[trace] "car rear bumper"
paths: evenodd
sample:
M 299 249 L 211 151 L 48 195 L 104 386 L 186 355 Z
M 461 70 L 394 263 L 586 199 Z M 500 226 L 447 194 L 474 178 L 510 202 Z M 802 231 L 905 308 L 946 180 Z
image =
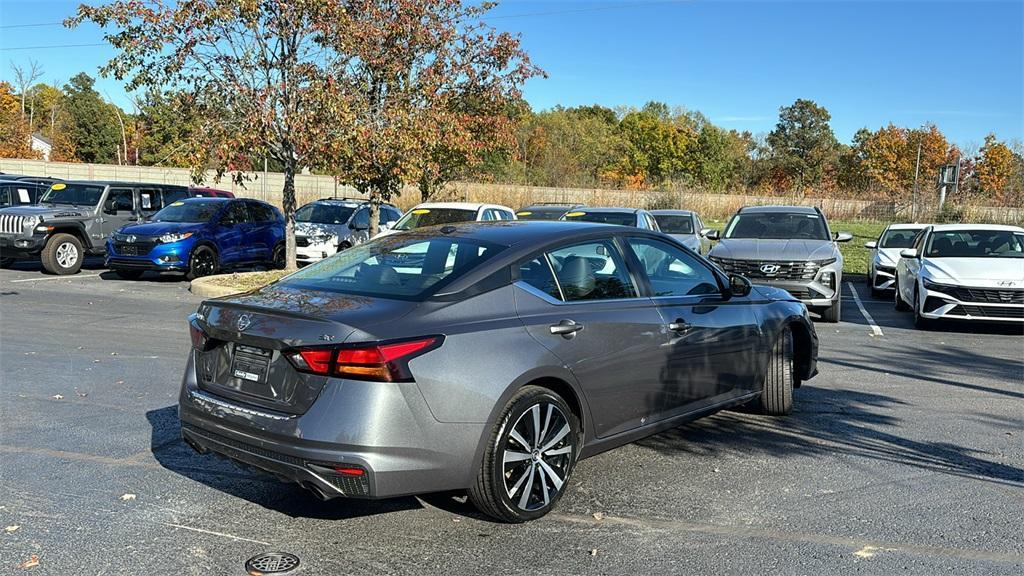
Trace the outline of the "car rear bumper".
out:
M 324 498 L 344 497 L 379 498 L 465 488 L 471 484 L 475 471 L 474 454 L 484 430 L 484 424 L 440 423 L 432 415 L 415 383 L 383 383 L 329 379 L 315 402 L 305 414 L 286 414 L 225 398 L 200 388 L 196 382 L 194 364 L 191 353 L 178 402 L 183 438 L 200 452 L 209 451 L 274 475 L 283 480 L 298 483 Z M 357 477 L 334 472 L 335 468 L 358 468 L 364 472 Z

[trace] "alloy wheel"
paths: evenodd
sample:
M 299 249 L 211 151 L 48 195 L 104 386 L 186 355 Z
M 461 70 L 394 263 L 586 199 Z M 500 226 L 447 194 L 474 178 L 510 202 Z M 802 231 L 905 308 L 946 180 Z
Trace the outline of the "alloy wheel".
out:
M 55 255 L 55 259 L 60 266 L 65 269 L 73 267 L 79 258 L 79 252 L 76 246 L 70 242 L 64 242 L 58 246 Z
M 512 503 L 522 510 L 533 511 L 546 507 L 562 490 L 574 456 L 572 428 L 565 413 L 554 403 L 543 401 L 529 407 L 508 430 L 502 455 L 502 467 L 505 490 Z
M 214 255 L 207 250 L 201 250 L 194 255 L 191 268 L 195 277 L 201 277 L 213 274 L 215 270 L 215 264 Z

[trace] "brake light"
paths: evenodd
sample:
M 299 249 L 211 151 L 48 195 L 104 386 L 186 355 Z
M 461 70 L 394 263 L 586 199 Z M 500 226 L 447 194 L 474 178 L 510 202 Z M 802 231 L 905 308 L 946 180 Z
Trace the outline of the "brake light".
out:
M 194 322 L 189 322 L 191 340 L 193 348 L 200 351 L 204 351 L 206 348 L 208 339 L 206 335 L 200 327 Z
M 411 381 L 412 377 L 408 364 L 410 360 L 440 346 L 443 341 L 441 335 L 411 340 L 363 345 L 325 348 L 317 347 L 295 349 L 285 354 L 294 367 L 301 372 L 319 375 L 331 375 L 363 380 L 394 382 Z
M 336 467 L 332 470 L 337 473 L 341 475 L 348 476 L 362 476 L 365 474 L 365 470 L 361 468 L 351 467 Z

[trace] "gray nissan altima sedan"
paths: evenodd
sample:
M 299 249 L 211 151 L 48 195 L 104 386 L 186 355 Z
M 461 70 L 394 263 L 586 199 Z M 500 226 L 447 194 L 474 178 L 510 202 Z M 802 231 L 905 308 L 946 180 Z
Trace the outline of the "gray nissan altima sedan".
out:
M 751 285 L 743 276 L 729 276 L 664 234 L 613 225 L 515 221 L 446 225 L 381 238 L 359 245 L 248 294 L 204 301 L 190 320 L 192 344 L 178 402 L 184 440 L 201 453 L 213 452 L 303 486 L 322 498 L 347 497 L 374 498 L 463 489 L 483 512 L 510 523 L 531 520 L 548 513 L 563 494 L 576 461 L 731 406 L 749 404 L 770 415 L 790 412 L 794 389 L 816 373 L 817 338 L 805 306 L 780 289 Z

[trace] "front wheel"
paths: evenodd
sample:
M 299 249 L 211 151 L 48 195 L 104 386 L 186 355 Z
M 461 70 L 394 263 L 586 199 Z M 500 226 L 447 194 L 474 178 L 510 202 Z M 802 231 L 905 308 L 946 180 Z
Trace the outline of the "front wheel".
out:
M 469 498 L 479 510 L 501 521 L 519 523 L 539 518 L 551 510 L 563 494 L 579 452 L 580 445 L 578 420 L 561 397 L 550 390 L 535 386 L 525 386 L 512 397 L 502 412 L 491 434 L 474 484 L 469 491 Z
M 894 282 L 895 293 L 894 300 L 894 304 L 895 310 L 903 312 L 908 311 L 909 307 L 906 303 L 902 298 L 900 291 L 899 280 L 898 275 Z
M 793 390 L 795 385 L 793 337 L 790 329 L 787 327 L 782 330 L 772 349 L 763 383 L 762 395 L 755 401 L 755 407 L 762 413 L 770 415 L 785 415 L 791 412 L 793 400 Z
M 921 311 L 921 304 L 919 294 L 919 290 L 915 288 L 913 308 L 914 318 L 914 324 L 916 328 L 923 330 L 928 330 L 934 326 L 934 320 L 922 316 Z
M 60 275 L 69 275 L 78 273 L 83 263 L 84 257 L 83 244 L 77 237 L 64 233 L 59 233 L 51 237 L 42 250 L 41 257 L 43 268 L 50 273 Z
M 216 254 L 213 250 L 206 246 L 200 246 L 193 250 L 189 260 L 189 268 L 187 274 L 187 280 L 193 280 L 198 278 L 215 274 L 219 266 Z

